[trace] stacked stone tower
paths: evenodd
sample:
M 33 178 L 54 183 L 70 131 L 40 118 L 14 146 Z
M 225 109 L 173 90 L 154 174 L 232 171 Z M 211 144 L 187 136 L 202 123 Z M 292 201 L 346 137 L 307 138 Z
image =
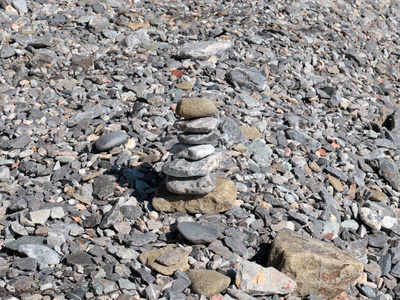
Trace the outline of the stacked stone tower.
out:
M 220 121 L 216 116 L 217 109 L 211 100 L 203 98 L 187 98 L 179 101 L 176 108 L 176 115 L 181 118 L 174 123 L 174 127 L 179 131 L 177 136 L 179 143 L 175 144 L 170 151 L 174 155 L 172 160 L 164 165 L 162 170 L 166 177 L 166 184 L 165 188 L 159 189 L 153 201 L 154 208 L 161 211 L 187 211 L 189 212 L 220 211 L 228 209 L 232 206 L 236 197 L 236 188 L 232 181 L 226 178 L 222 177 L 215 178 L 214 170 L 223 161 L 226 154 L 222 151 L 215 148 L 220 136 L 218 128 Z M 213 208 L 193 208 L 193 206 L 206 205 L 207 201 L 211 198 Z M 221 195 L 221 191 L 226 191 L 230 196 Z M 218 199 L 214 199 L 216 195 Z

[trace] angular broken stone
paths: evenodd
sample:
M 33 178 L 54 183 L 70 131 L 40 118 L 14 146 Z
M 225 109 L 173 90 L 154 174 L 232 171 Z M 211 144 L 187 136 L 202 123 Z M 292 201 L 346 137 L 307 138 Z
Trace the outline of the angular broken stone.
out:
M 215 183 L 214 176 L 207 175 L 201 177 L 181 178 L 179 177 L 167 176 L 166 181 L 166 187 L 169 192 L 177 194 L 184 194 L 203 195 L 211 192 L 215 187 Z
M 296 296 L 303 297 L 312 294 L 318 295 L 325 299 L 333 299 L 350 287 L 363 271 L 363 264 L 359 261 L 347 253 L 330 244 L 304 236 L 289 230 L 280 230 L 276 236 L 268 259 L 268 266 L 273 267 L 293 279 L 297 283 Z
M 147 266 L 152 269 L 164 275 L 171 276 L 176 270 L 180 270 L 184 272 L 189 269 L 188 258 L 188 253 L 179 249 L 181 256 L 181 260 L 177 263 L 173 265 L 167 266 L 161 264 L 156 261 L 162 254 L 172 249 L 170 248 L 164 248 L 162 249 L 151 250 L 143 253 L 138 257 L 139 261 Z M 177 251 L 179 250 L 174 250 Z
M 19 245 L 18 251 L 22 253 L 31 258 L 34 258 L 37 262 L 45 264 L 57 264 L 61 261 L 60 260 L 59 254 L 50 248 L 46 246 L 33 244 L 24 244 L 20 246 Z
M 168 163 L 164 164 L 162 170 L 165 174 L 176 177 L 188 177 L 205 176 L 215 169 L 223 159 L 223 156 L 220 154 L 215 154 L 205 158 L 201 160 L 195 161 L 188 161 L 184 159 L 176 159 Z
M 219 56 L 228 50 L 232 48 L 232 42 L 205 41 L 199 42 L 194 42 L 186 44 L 182 47 L 178 53 L 178 56 L 182 58 L 188 58 L 205 60 L 213 56 Z
M 397 165 L 387 160 L 383 160 L 380 164 L 379 174 L 384 177 L 387 181 L 396 191 L 400 191 L 400 173 L 398 168 Z
M 235 67 L 228 75 L 226 79 L 236 87 L 243 87 L 251 90 L 264 91 L 268 86 L 267 78 L 263 75 L 255 68 L 249 68 Z
M 251 295 L 255 296 L 259 296 L 275 294 L 285 294 L 292 293 L 297 287 L 296 283 L 294 280 L 272 267 L 265 268 L 256 263 L 240 259 L 236 266 L 237 273 L 236 274 L 236 282 L 239 288 Z
M 174 265 L 178 264 L 181 260 L 182 258 L 181 253 L 173 249 L 169 249 L 160 255 L 156 260 L 156 262 L 168 267 L 172 265 Z

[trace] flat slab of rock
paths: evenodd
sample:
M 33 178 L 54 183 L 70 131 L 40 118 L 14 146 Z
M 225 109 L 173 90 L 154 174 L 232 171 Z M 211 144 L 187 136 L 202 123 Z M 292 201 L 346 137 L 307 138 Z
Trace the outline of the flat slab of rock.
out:
M 189 279 L 192 283 L 191 290 L 195 293 L 203 295 L 207 297 L 207 298 L 219 293 L 225 290 L 230 285 L 231 281 L 230 277 L 229 277 L 218 272 L 213 270 L 201 269 L 193 269 L 188 272 Z
M 286 294 L 291 293 L 295 290 L 297 286 L 295 281 L 272 267 L 265 268 L 257 264 L 257 263 L 244 260 L 240 260 L 237 264 L 236 283 L 240 289 L 251 295 L 256 296 L 275 294 Z
M 264 91 L 268 86 L 267 78 L 263 75 L 255 68 L 247 68 L 237 67 L 229 73 L 226 79 L 235 86 L 238 87 L 244 87 L 253 90 Z
M 184 178 L 177 177 L 167 176 L 166 181 L 166 187 L 169 192 L 177 194 L 187 194 L 202 195 L 210 193 L 215 187 L 215 181 L 212 175 L 207 175 L 202 177 Z
M 189 145 L 179 144 L 182 145 L 183 150 L 180 151 L 176 153 L 174 157 L 179 158 L 183 158 L 191 160 L 199 160 L 204 158 L 214 153 L 215 152 L 215 148 L 213 145 L 209 144 L 202 145 L 198 145 L 192 146 L 194 145 Z
M 176 159 L 168 163 L 164 164 L 162 171 L 167 175 L 178 177 L 190 177 L 205 176 L 212 172 L 219 164 L 223 160 L 223 156 L 219 153 L 218 153 L 197 161 L 189 161 L 185 159 Z
M 298 287 L 295 291 L 296 296 L 303 297 L 311 294 L 315 294 L 325 299 L 333 299 L 347 289 L 361 274 L 363 270 L 363 264 L 359 261 L 347 253 L 330 244 L 304 236 L 289 230 L 281 230 L 276 236 L 272 246 L 268 261 L 268 265 L 277 269 L 297 282 Z
M 208 226 L 193 222 L 183 222 L 178 224 L 177 228 L 179 232 L 183 235 L 183 237 L 189 241 L 194 244 L 207 244 L 212 242 L 217 239 L 219 233 L 218 229 L 214 227 Z
M 178 53 L 178 56 L 182 58 L 186 58 L 199 59 L 204 60 L 209 58 L 212 56 L 219 56 L 228 50 L 232 48 L 232 43 L 228 42 L 208 41 L 203 41 L 199 42 L 194 42 L 186 44 L 182 47 Z
M 205 133 L 181 133 L 177 135 L 179 142 L 181 143 L 193 145 L 210 144 L 216 144 L 216 141 L 217 143 L 219 137 L 219 133 L 216 131 L 211 131 L 213 132 Z
M 387 181 L 396 191 L 400 191 L 400 173 L 398 167 L 393 163 L 387 160 L 383 160 L 380 165 L 379 174 L 384 177 Z
M 103 135 L 98 139 L 97 140 L 95 144 L 96 149 L 100 151 L 106 151 L 119 146 L 126 142 L 128 137 L 126 133 L 120 132 L 110 132 Z
M 172 249 L 167 247 L 167 248 L 152 250 L 142 253 L 138 258 L 140 262 L 146 265 L 150 268 L 164 275 L 171 276 L 176 270 L 180 270 L 184 272 L 189 269 L 188 258 L 188 253 L 181 250 L 176 249 L 175 251 L 180 251 L 181 256 L 181 260 L 177 263 L 172 265 L 166 266 L 158 262 L 157 263 L 157 259 L 166 252 L 170 251 Z
M 50 248 L 46 246 L 33 244 L 24 244 L 20 246 L 19 246 L 18 250 L 19 252 L 24 254 L 29 257 L 35 259 L 37 262 L 50 265 L 57 264 L 61 261 L 60 260 L 59 254 Z
M 217 112 L 217 109 L 213 102 L 205 98 L 184 98 L 179 101 L 176 108 L 176 113 L 179 117 L 183 117 L 189 119 L 195 118 L 210 117 L 214 116 Z
M 158 211 L 169 212 L 186 212 L 195 214 L 200 213 L 202 214 L 227 211 L 234 206 L 237 195 L 236 185 L 229 179 L 224 177 L 217 177 L 215 181 L 216 187 L 208 194 L 204 195 L 179 195 L 171 193 L 167 190 L 165 186 L 161 187 L 157 190 L 152 202 L 154 209 Z
M 173 126 L 177 129 L 184 132 L 193 133 L 205 133 L 210 132 L 217 128 L 217 127 L 220 122 L 220 120 L 216 118 L 210 117 L 206 117 L 204 118 L 200 118 L 192 120 L 179 120 L 175 122 Z

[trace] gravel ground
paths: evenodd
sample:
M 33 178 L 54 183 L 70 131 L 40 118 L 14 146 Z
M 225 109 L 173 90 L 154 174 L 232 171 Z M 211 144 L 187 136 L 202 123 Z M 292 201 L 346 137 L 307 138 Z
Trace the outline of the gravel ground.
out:
M 0 299 L 122 299 L 211 300 L 250 299 L 400 299 L 400 208 L 400 112 L 399 108 L 400 4 L 395 0 L 335 1 L 143 1 L 108 0 L 96 1 L 0 0 Z M 201 144 L 206 146 L 193 149 L 186 144 Z

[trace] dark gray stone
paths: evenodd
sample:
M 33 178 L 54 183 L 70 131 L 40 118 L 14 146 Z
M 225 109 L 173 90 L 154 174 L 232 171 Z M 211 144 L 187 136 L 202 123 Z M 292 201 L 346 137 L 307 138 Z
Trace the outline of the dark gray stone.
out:
M 193 222 L 183 222 L 178 224 L 177 228 L 180 233 L 189 241 L 194 244 L 205 244 L 210 243 L 217 239 L 219 233 L 217 228 Z
M 152 232 L 149 232 L 145 233 L 140 233 L 136 234 L 126 237 L 126 239 L 125 241 L 128 245 L 136 247 L 140 247 L 152 242 L 154 242 L 157 240 L 157 236 Z
M 314 152 L 321 148 L 321 143 L 304 133 L 299 132 L 291 129 L 286 131 L 286 135 L 288 139 L 294 140 L 298 142 L 303 146 L 310 149 L 313 153 Z
M 348 178 L 346 174 L 342 171 L 336 168 L 328 166 L 328 167 L 325 168 L 325 171 L 329 174 L 330 174 L 335 177 L 345 182 L 347 182 Z
M 127 138 L 128 138 L 126 133 L 122 132 L 110 132 L 103 135 L 96 141 L 95 146 L 97 150 L 102 151 L 106 151 L 119 146 L 126 142 Z
M 23 148 L 28 145 L 31 141 L 31 138 L 26 134 L 21 134 L 21 135 L 14 139 L 10 141 L 10 147 L 13 149 L 19 149 Z
M 85 252 L 79 252 L 77 253 L 66 256 L 67 265 L 68 264 L 73 266 L 76 265 L 87 266 L 94 265 L 92 258 L 93 257 Z
M 46 237 L 38 236 L 22 236 L 16 240 L 9 242 L 4 245 L 4 247 L 9 249 L 12 250 L 17 251 L 21 245 L 28 244 L 44 245 L 46 242 Z
M 250 90 L 264 91 L 268 86 L 267 78 L 263 75 L 255 68 L 247 68 L 237 67 L 229 73 L 227 77 L 227 81 L 234 85 L 235 87 L 242 88 L 246 88 Z
M 379 174 L 384 177 L 387 182 L 397 191 L 400 191 L 400 175 L 398 167 L 393 163 L 387 160 L 383 160 L 382 162 L 381 160 Z
M 245 245 L 242 240 L 238 239 L 234 237 L 225 237 L 224 242 L 228 248 L 230 248 L 231 251 L 243 257 L 247 257 L 248 253 L 247 249 Z
M 116 222 L 118 222 L 122 220 L 123 218 L 123 216 L 120 210 L 120 206 L 118 205 L 114 205 L 114 207 L 104 215 L 99 225 L 100 228 L 103 229 L 109 228 Z
M 97 197 L 101 200 L 104 200 L 110 197 L 114 194 L 114 191 L 115 187 L 112 181 L 107 177 L 103 175 L 96 178 L 93 183 L 93 195 Z
M 30 257 L 26 257 L 26 258 L 17 259 L 14 264 L 14 267 L 16 267 L 24 271 L 32 271 L 36 270 L 37 263 L 35 259 Z

